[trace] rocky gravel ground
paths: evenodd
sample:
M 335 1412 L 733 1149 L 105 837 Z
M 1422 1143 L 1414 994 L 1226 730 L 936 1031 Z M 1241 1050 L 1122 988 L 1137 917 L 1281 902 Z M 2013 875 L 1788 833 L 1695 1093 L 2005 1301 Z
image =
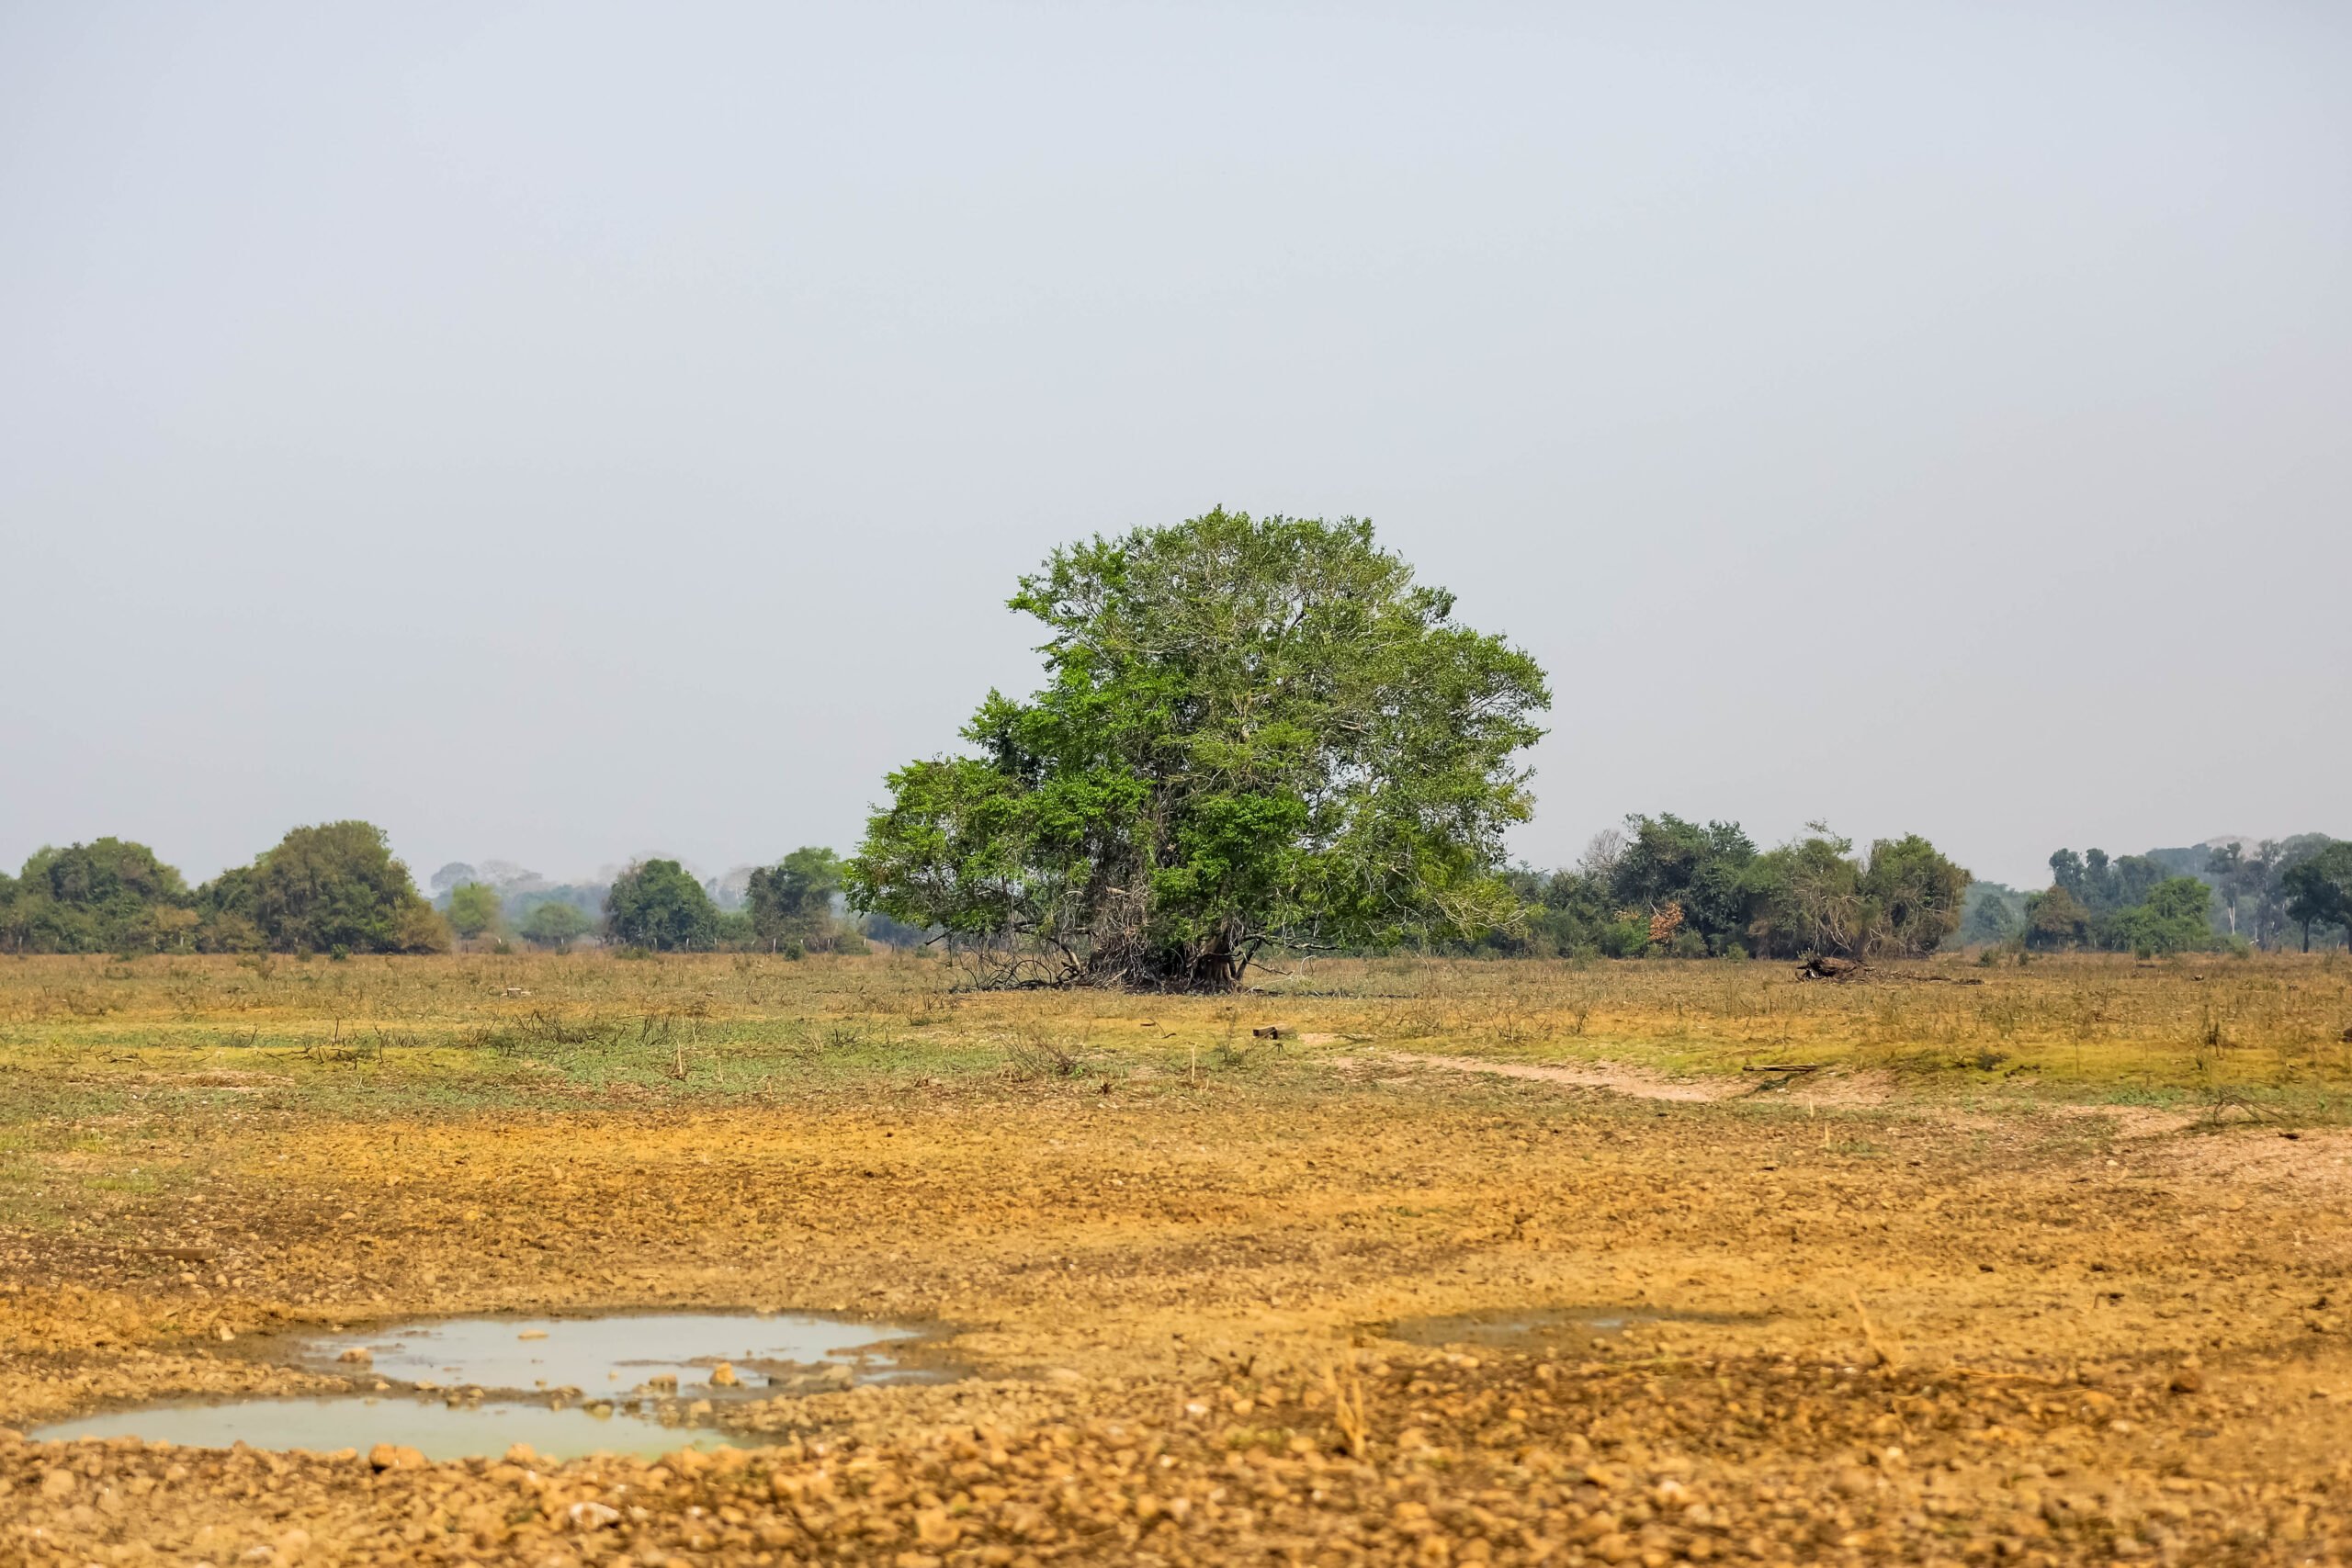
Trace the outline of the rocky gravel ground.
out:
M 30 1561 L 167 1562 L 957 1563 L 1102 1562 L 2045 1562 L 2131 1560 L 2184 1563 L 2337 1562 L 2346 1549 L 2352 1469 L 2273 1412 L 2206 1389 L 2194 1371 L 2161 1380 L 2083 1372 L 2066 1382 L 1780 1360 L 1567 1363 L 1544 1355 L 1429 1352 L 1335 1359 L 1328 1368 L 1173 1385 L 1151 1378 L 833 1396 L 842 1407 L 775 1411 L 776 1426 L 823 1434 L 646 1462 L 601 1459 L 549 1466 L 523 1450 L 496 1460 L 427 1466 L 409 1450 L 318 1454 L 158 1450 L 130 1441 L 49 1445 L 0 1437 L 0 1493 L 12 1546 Z M 2176 1459 L 2165 1436 L 2186 1426 L 2215 1460 Z
M 1681 1100 L 1412 1065 L 1358 1043 L 1289 1050 L 1222 1073 L 1045 1079 L 883 1074 L 729 1100 L 616 1090 L 556 1107 L 306 1100 L 298 1089 L 148 1081 L 137 1096 L 28 1113 L 17 1203 L 0 1228 L 0 1561 L 47 1563 L 990 1563 L 2345 1562 L 2352 1547 L 2352 1135 L 2324 1128 L 2146 1126 L 2109 1112 L 1875 1092 L 1865 1103 Z M 349 1380 L 285 1364 L 288 1334 L 430 1313 L 565 1312 L 684 1305 L 831 1311 L 934 1326 L 918 1356 L 956 1380 L 718 1402 L 718 1451 L 551 1463 L 528 1453 L 433 1465 L 394 1448 L 329 1454 L 27 1440 L 39 1422 L 148 1399 L 323 1392 Z

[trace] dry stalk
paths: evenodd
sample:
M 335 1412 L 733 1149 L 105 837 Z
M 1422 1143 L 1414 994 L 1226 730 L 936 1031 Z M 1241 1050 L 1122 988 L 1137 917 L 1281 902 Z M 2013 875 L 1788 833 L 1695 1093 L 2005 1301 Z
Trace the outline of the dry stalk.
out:
M 1335 1358 L 1326 1360 L 1323 1379 L 1332 1402 L 1334 1422 L 1351 1458 L 1362 1460 L 1368 1455 L 1370 1445 L 1365 1388 L 1360 1372 L 1351 1357 L 1344 1365 Z
M 1882 1339 L 1862 1303 L 1857 1289 L 1852 1294 L 1852 1303 L 1858 1315 L 1866 1343 L 1877 1359 L 1880 1365 L 1891 1370 L 1899 1368 L 1900 1363 L 1896 1348 Z

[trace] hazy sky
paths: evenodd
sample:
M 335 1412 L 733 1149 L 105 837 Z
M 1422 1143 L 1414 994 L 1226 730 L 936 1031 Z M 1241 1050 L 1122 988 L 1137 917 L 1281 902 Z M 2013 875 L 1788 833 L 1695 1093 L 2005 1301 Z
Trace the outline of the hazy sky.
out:
M 942 750 L 989 684 L 1029 689 L 1035 637 L 1001 600 L 1055 542 L 1229 507 L 1374 518 L 1385 540 L 1548 668 L 1557 694 L 1523 853 L 1554 864 L 1629 809 L 1737 818 L 1768 844 L 1818 817 L 1858 837 L 1923 830 L 1985 876 L 2038 881 L 2050 849 L 2352 829 L 2352 18 L 2342 4 L 1345 6 L 64 5 L 7 0 L 0 41 L 0 864 L 49 842 L 121 833 L 204 876 L 313 819 L 370 818 L 416 869 L 497 855 L 564 875 L 661 849 L 717 870 L 810 841 L 851 845 L 889 766 Z

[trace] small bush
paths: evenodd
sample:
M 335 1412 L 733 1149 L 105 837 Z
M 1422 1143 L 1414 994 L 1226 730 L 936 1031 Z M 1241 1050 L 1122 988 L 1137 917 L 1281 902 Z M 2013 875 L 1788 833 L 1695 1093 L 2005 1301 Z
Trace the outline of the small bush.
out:
M 526 1036 L 519 1031 L 504 1028 L 477 1028 L 466 1032 L 458 1037 L 458 1044 L 469 1049 L 487 1051 L 503 1057 L 513 1057 L 519 1055 L 528 1042 Z
M 1019 1081 L 1075 1077 L 1080 1070 L 1081 1055 L 1078 1048 L 1038 1029 L 1024 1030 L 1006 1050 L 1006 1068 L 1008 1076 Z
M 1646 922 L 1633 919 L 1624 919 L 1604 927 L 1600 933 L 1599 945 L 1603 955 L 1612 958 L 1625 958 L 1640 956 L 1649 949 L 1650 938 Z

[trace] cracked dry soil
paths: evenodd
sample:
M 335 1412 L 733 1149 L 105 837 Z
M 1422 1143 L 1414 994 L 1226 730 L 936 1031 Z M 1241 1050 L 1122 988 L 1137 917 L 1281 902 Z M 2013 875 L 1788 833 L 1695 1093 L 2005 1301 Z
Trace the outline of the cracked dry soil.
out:
M 2128 1138 L 2100 1115 L 1652 1101 L 1576 1086 L 1432 1071 L 1368 1081 L 1308 1054 L 1191 1085 L 844 1080 L 786 1104 L 643 1100 L 576 1111 L 436 1107 L 394 1120 L 256 1098 L 232 1123 L 121 1108 L 164 1190 L 67 1183 L 55 1213 L 0 1235 L 0 1561 L 41 1563 L 826 1564 L 1283 1563 L 2341 1563 L 2352 1551 L 2352 1134 L 2255 1127 Z M 831 1310 L 939 1325 L 930 1352 L 964 1380 L 743 1401 L 718 1412 L 732 1448 L 651 1461 L 507 1457 L 428 1465 L 400 1450 L 313 1454 L 27 1441 L 24 1427 L 139 1398 L 315 1391 L 342 1385 L 271 1361 L 277 1334 L 400 1314 L 689 1305 Z M 1624 1306 L 1622 1331 L 1566 1325 L 1446 1347 L 1391 1337 L 1402 1320 Z

